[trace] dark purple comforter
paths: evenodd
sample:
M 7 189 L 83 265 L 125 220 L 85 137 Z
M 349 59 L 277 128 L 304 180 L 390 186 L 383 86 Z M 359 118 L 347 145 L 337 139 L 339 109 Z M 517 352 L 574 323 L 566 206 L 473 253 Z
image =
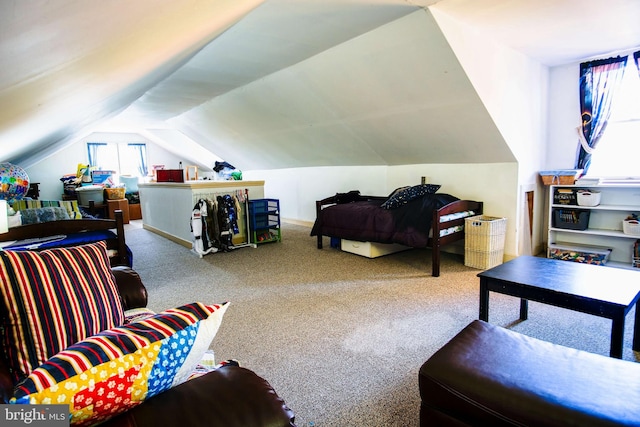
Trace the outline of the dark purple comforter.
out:
M 459 199 L 448 194 L 434 193 L 425 195 L 398 208 L 388 210 L 380 207 L 381 201 L 360 201 L 329 206 L 321 211 L 312 228 L 311 236 L 321 235 L 351 240 L 384 243 L 397 243 L 412 247 L 427 247 L 434 209 L 438 209 L 450 203 Z

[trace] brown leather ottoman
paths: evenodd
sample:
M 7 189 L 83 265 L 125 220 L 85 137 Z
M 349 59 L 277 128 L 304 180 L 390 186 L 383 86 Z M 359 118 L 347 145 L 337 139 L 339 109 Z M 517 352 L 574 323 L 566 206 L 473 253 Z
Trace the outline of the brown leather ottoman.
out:
M 480 425 L 503 426 L 612 426 L 617 425 L 640 426 L 640 364 L 607 357 L 561 346 L 529 337 L 476 319 L 422 365 L 419 374 L 419 385 L 421 400 L 420 426 L 461 426 Z

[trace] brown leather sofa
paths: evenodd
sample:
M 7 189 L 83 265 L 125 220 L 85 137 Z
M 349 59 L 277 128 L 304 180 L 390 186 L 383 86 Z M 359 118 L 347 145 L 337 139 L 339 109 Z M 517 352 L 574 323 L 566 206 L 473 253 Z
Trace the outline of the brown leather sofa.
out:
M 266 380 L 247 368 L 229 365 L 189 381 L 153 397 L 129 411 L 109 420 L 100 426 L 138 426 L 187 426 L 192 427 L 218 425 L 227 427 L 266 426 L 295 426 L 295 416 Z M 138 274 L 129 267 L 112 267 L 125 309 L 147 307 L 147 292 Z M 6 361 L 0 357 L 0 397 L 2 403 L 7 403 L 12 394 L 13 385 Z
M 419 372 L 419 387 L 421 399 L 420 426 L 640 426 L 640 364 L 569 348 L 532 338 L 476 319 L 423 364 Z

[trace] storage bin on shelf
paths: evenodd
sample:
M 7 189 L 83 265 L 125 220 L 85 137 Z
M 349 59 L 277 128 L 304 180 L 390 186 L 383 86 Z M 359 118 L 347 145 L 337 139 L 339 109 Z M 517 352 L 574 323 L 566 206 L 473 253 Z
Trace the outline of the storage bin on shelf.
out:
M 548 258 L 598 265 L 605 265 L 608 261 L 612 249 L 593 245 L 580 245 L 557 243 L 559 244 L 553 243 L 548 246 Z
M 81 206 L 89 206 L 91 200 L 96 204 L 104 204 L 104 197 L 103 193 L 104 187 L 100 186 L 92 185 L 78 187 L 75 191 L 77 195 L 78 203 Z
M 571 188 L 555 188 L 553 196 L 553 204 L 572 205 L 577 205 L 577 201 L 576 190 Z
M 541 178 L 544 185 L 573 185 L 582 172 L 582 169 L 570 169 L 568 170 L 556 170 L 540 171 L 539 174 Z
M 623 221 L 623 230 L 624 234 L 626 234 L 634 236 L 640 236 L 640 221 L 633 219 L 626 219 L 624 220 Z
M 105 194 L 107 200 L 115 200 L 124 199 L 125 197 L 125 188 L 123 187 L 113 187 L 109 188 L 105 188 L 104 190 Z
M 601 193 L 599 191 L 583 190 L 577 190 L 577 203 L 579 206 L 594 207 L 600 204 L 601 197 Z
M 156 182 L 171 182 L 184 183 L 184 169 L 162 169 L 156 171 Z
M 503 263 L 506 226 L 506 218 L 479 215 L 465 218 L 465 265 L 471 267 L 481 269 L 488 269 Z
M 590 210 L 571 209 L 559 208 L 553 210 L 553 221 L 552 223 L 553 227 L 558 228 L 576 230 L 586 230 L 588 227 L 590 215 Z

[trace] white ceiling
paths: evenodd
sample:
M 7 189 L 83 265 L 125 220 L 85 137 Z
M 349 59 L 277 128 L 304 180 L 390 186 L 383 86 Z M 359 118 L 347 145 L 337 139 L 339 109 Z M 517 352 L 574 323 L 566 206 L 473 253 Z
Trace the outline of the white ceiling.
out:
M 597 58 L 611 56 L 640 47 L 640 28 L 638 21 L 640 14 L 640 2 L 636 0 L 446 0 L 426 2 L 433 3 L 434 7 L 479 30 L 488 34 L 493 39 L 549 66 L 555 66 Z
M 339 165 L 488 162 L 510 161 L 514 159 L 430 13 L 422 9 L 428 7 L 546 65 L 554 66 L 614 55 L 640 47 L 640 1 L 634 0 L 273 0 L 107 0 L 1 0 L 0 5 L 0 161 L 11 161 L 29 166 L 92 131 L 114 130 L 153 135 L 153 140 L 181 155 L 207 167 L 218 156 L 243 169 Z M 473 128 L 476 144 L 483 144 L 483 156 L 469 154 L 470 129 L 455 124 L 461 115 Z

